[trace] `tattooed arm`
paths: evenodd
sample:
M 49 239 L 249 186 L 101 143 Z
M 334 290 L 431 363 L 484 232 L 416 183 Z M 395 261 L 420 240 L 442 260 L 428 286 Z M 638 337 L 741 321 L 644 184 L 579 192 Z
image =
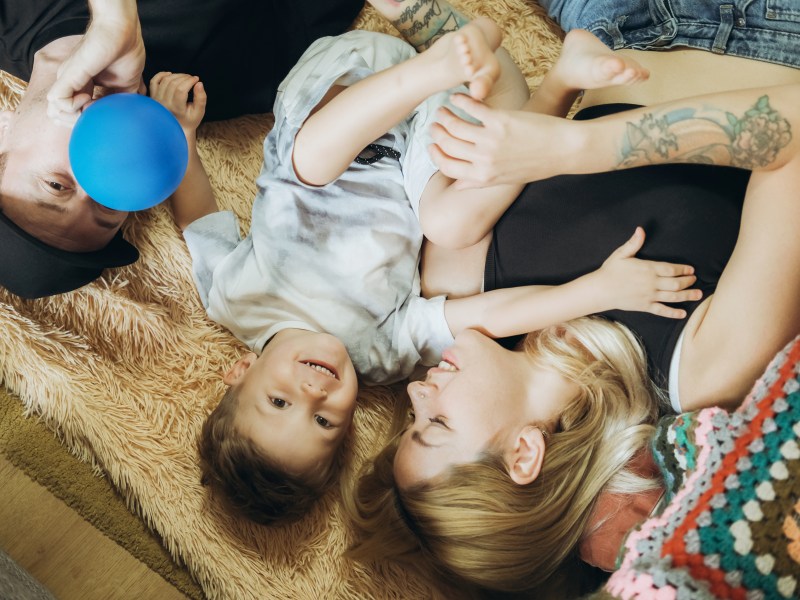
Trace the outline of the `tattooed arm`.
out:
M 483 126 L 470 125 L 450 114 L 440 119 L 440 124 L 460 143 L 447 146 L 447 158 L 437 160 L 438 167 L 448 176 L 481 185 L 538 180 L 556 175 L 598 172 L 662 163 L 699 163 L 734 166 L 755 170 L 777 169 L 799 154 L 800 143 L 795 132 L 800 131 L 800 84 L 718 93 L 633 110 L 590 121 L 571 121 L 520 111 L 500 111 L 490 109 L 462 96 L 455 97 L 454 103 L 482 122 Z
M 470 21 L 445 0 L 369 0 L 370 4 L 392 23 L 409 43 L 419 51 L 427 49 L 433 42 L 446 33 L 455 31 Z

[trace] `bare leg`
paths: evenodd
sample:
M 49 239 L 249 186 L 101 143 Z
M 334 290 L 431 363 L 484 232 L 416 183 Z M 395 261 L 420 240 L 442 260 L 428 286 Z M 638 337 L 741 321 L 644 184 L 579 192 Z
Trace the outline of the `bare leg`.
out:
M 335 179 L 344 172 L 363 148 L 408 116 L 417 105 L 432 94 L 467 81 L 476 97 L 483 97 L 500 75 L 501 67 L 494 53 L 501 40 L 501 34 L 496 25 L 487 19 L 481 17 L 457 32 L 441 38 L 429 50 L 393 67 L 377 73 L 343 90 L 309 117 L 296 137 L 293 159 L 298 176 L 305 182 L 315 185 L 323 185 Z
M 498 219 L 516 198 L 522 186 L 501 186 L 479 190 L 459 190 L 452 187 L 452 181 L 438 172 L 431 180 L 421 203 L 424 226 L 427 237 L 424 243 L 421 268 L 422 292 L 427 297 L 444 294 L 452 298 L 469 296 L 480 292 L 486 254 L 491 238 L 491 230 Z M 628 85 L 647 79 L 649 73 L 635 61 L 617 56 L 592 34 L 583 30 L 573 30 L 567 34 L 559 59 L 525 107 L 528 111 L 565 117 L 581 90 L 617 85 Z M 502 76 L 485 104 L 498 108 L 518 109 L 520 105 L 502 94 L 503 82 Z M 464 220 L 464 229 L 458 230 L 458 220 Z M 442 224 L 442 233 L 437 231 L 436 223 Z M 511 70 L 503 68 L 503 77 Z
M 559 59 L 546 76 L 526 107 L 531 112 L 565 117 L 580 91 L 622 85 L 630 85 L 646 80 L 649 76 L 649 72 L 631 58 L 618 55 L 589 32 L 584 30 L 572 30 L 566 36 Z

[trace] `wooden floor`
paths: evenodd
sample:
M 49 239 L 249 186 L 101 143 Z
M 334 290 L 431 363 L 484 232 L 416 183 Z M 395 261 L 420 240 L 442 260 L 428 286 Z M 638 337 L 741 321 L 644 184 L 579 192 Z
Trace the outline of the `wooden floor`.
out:
M 59 600 L 179 600 L 187 598 L 157 574 L 97 530 L 45 488 L 34 482 L 0 454 L 0 548 L 38 580 Z

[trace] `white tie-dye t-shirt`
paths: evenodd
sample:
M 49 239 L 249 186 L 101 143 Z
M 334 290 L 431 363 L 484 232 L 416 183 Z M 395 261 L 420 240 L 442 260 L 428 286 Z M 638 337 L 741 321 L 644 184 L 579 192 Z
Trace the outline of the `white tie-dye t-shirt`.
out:
M 288 327 L 331 333 L 343 341 L 361 378 L 368 383 L 387 383 L 407 377 L 417 364 L 434 364 L 453 339 L 444 316 L 444 297 L 421 299 L 418 268 L 422 236 L 418 218 L 419 195 L 436 169 L 427 154 L 428 128 L 438 107 L 445 103 L 450 91 L 431 98 L 376 142 L 399 152 L 400 160 L 384 157 L 369 166 L 353 163 L 339 179 L 323 187 L 307 187 L 296 178 L 291 159 L 295 135 L 313 107 L 334 83 L 347 85 L 415 55 L 414 48 L 390 36 L 355 30 L 339 37 L 320 39 L 309 48 L 279 88 L 274 109 L 276 123 L 264 142 L 264 165 L 259 176 L 249 235 L 241 240 L 236 216 L 226 211 L 211 214 L 191 224 L 184 233 L 193 261 L 194 278 L 209 315 L 258 353 L 276 332 Z

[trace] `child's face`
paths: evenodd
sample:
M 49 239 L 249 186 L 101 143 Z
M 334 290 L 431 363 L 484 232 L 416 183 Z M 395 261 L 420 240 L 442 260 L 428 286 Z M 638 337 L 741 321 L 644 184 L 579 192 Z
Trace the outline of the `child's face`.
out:
M 224 378 L 227 384 L 240 386 L 236 425 L 239 431 L 253 440 L 267 455 L 281 463 L 291 473 L 299 475 L 319 467 L 326 468 L 346 434 L 352 419 L 357 393 L 357 379 L 353 365 L 342 343 L 334 336 L 294 329 L 280 331 L 268 344 L 259 358 L 251 352 L 235 364 Z

